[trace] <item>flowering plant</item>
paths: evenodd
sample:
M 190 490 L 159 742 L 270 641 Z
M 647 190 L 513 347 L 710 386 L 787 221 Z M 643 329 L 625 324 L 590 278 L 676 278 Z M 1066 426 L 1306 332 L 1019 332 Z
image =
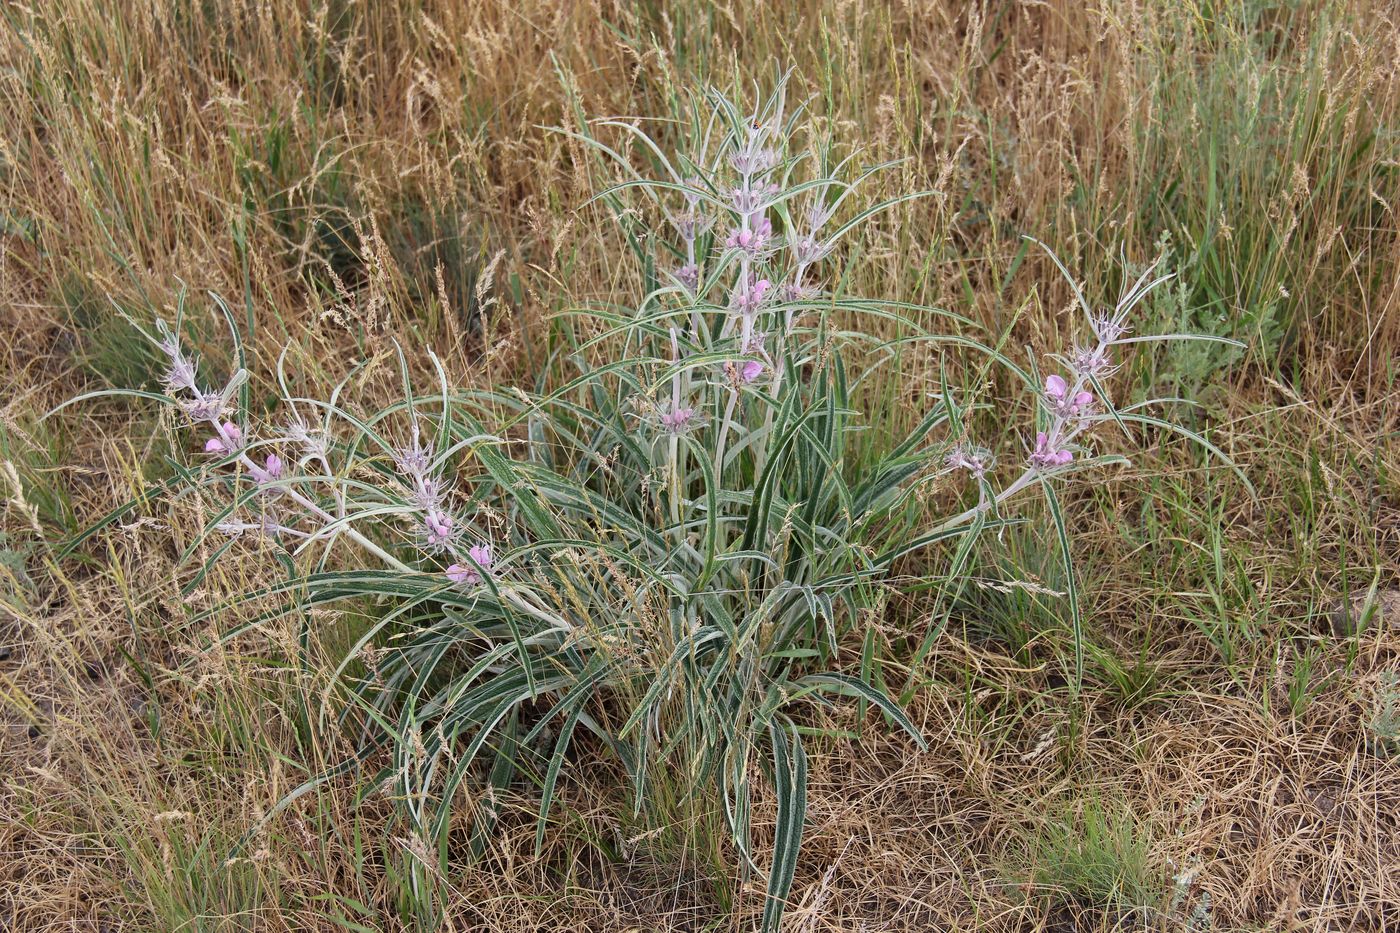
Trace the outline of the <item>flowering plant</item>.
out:
M 373 675 L 354 687 L 368 719 L 365 753 L 387 746 L 393 759 L 379 777 L 392 781 L 417 832 L 445 853 L 451 803 L 479 756 L 495 756 L 490 781 L 501 786 L 524 768 L 541 788 L 537 840 L 543 840 L 562 767 L 579 727 L 595 735 L 628 770 L 639 813 L 656 770 L 671 769 L 698 788 L 712 786 L 744 869 L 767 873 L 764 929 L 776 929 L 793 879 L 803 829 L 807 760 L 803 737 L 818 730 L 802 707 L 844 696 L 873 707 L 923 746 L 922 732 L 874 678 L 840 669 L 841 646 L 853 637 L 869 647 L 868 622 L 900 584 L 892 570 L 925 548 L 956 543 L 955 575 L 981 532 L 1018 521 L 1004 507 L 1027 488 L 1043 490 L 1068 559 L 1067 535 L 1053 487 L 1072 474 L 1123 459 L 1090 453 L 1095 428 L 1106 421 L 1173 428 L 1134 406 L 1115 407 L 1107 387 L 1119 349 L 1150 337 L 1127 337 L 1126 318 L 1159 279 L 1140 278 L 1110 314 L 1096 315 L 1080 294 L 1091 336 L 1043 379 L 971 336 L 929 334 L 913 315 L 977 327 L 952 313 L 844 295 L 827 265 L 864 223 L 912 194 L 857 209 L 854 196 L 885 164 L 856 172 L 819 140 L 800 150 L 802 106 L 788 109 L 783 85 L 751 112 L 715 92 L 690 101 L 685 154 L 673 158 L 634 124 L 604 120 L 573 136 L 625 175 L 600 196 L 629 222 L 629 240 L 644 263 L 647 289 L 635 309 L 582 311 L 602 332 L 560 348 L 557 359 L 571 371 L 535 391 L 454 392 L 436 359 L 436 393 L 416 396 L 404 365 L 404 400 L 379 412 L 357 415 L 341 405 L 342 385 L 323 400 L 292 391 L 282 356 L 276 366 L 284 422 L 254 425 L 242 366 L 218 392 L 206 388 L 175 324 L 148 335 L 169 360 L 164 394 L 132 393 L 176 406 L 198 435 L 188 447 L 206 460 L 185 482 L 226 486 L 232 496 L 208 533 L 263 536 L 296 556 L 320 558 L 260 593 L 314 606 L 370 596 L 392 602 L 345 658 L 372 657 Z M 986 357 L 1036 395 L 1036 424 L 1020 441 L 1021 472 L 998 489 L 992 451 L 971 442 L 969 410 L 948 388 L 897 437 L 861 435 L 860 387 L 891 356 L 890 345 L 848 324 L 859 320 Z M 772 862 L 760 867 L 751 839 L 751 787 L 756 767 L 771 779 L 778 799 Z M 927 490 L 961 474 L 976 486 L 976 502 L 942 521 L 930 520 Z M 646 178 L 594 133 L 605 128 L 625 134 L 652 159 L 658 178 Z M 638 192 L 672 233 L 641 230 L 624 198 Z M 375 565 L 332 570 L 327 555 L 344 540 Z M 1078 676 L 1081 666 L 1078 604 L 1069 567 Z

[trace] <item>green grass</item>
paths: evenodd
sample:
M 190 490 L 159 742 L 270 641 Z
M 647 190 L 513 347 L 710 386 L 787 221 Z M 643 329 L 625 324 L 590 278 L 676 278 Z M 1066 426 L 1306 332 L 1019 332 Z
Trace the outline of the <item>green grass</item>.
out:
M 1112 925 L 1128 929 L 1149 927 L 1164 898 L 1167 885 L 1152 857 L 1152 836 L 1144 820 L 1128 803 L 1089 796 L 1051 816 L 1030 840 L 1025 878 L 1035 892 L 1073 909 L 1097 911 L 1112 918 Z

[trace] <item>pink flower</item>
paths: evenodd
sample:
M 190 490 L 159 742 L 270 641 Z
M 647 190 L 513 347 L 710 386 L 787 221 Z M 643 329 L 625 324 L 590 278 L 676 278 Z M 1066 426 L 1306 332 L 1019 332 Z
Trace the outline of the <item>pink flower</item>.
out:
M 737 290 L 734 297 L 735 308 L 744 314 L 749 315 L 755 314 L 763 302 L 771 286 L 771 282 L 766 279 L 760 279 L 750 288 Z
M 693 292 L 697 287 L 699 283 L 699 270 L 697 265 L 693 263 L 689 263 L 678 269 L 675 274 L 678 281 L 688 290 Z
M 220 427 L 220 434 L 207 440 L 204 446 L 204 452 L 214 454 L 225 454 L 231 452 L 241 445 L 242 431 L 237 425 L 231 422 L 224 422 Z
M 453 564 L 447 568 L 446 574 L 450 582 L 461 585 L 476 585 L 483 581 L 482 572 L 490 573 L 494 558 L 491 546 L 487 544 L 477 544 L 468 549 L 468 555 L 475 564 Z
M 725 244 L 728 248 L 742 250 L 752 255 L 762 252 L 766 247 L 772 234 L 772 228 L 771 221 L 765 217 L 761 219 L 748 230 L 738 229 L 732 231 Z
M 762 208 L 766 199 L 776 194 L 779 189 L 775 183 L 753 185 L 747 190 L 741 187 L 731 189 L 729 193 L 730 203 L 739 214 L 752 215 Z
M 832 251 L 832 245 L 820 242 L 813 235 L 794 239 L 790 243 L 790 247 L 797 262 L 804 265 L 809 265 L 817 263 Z
M 426 535 L 428 545 L 434 547 L 440 546 L 448 541 L 452 534 L 452 518 L 444 512 L 435 509 L 427 512 L 425 517 Z
M 1065 416 L 1079 416 L 1087 413 L 1094 400 L 1091 392 L 1081 391 L 1069 397 L 1070 388 L 1065 379 L 1057 374 L 1053 374 L 1046 378 L 1045 395 L 1055 413 Z
M 739 351 L 744 358 L 724 363 L 722 368 L 727 379 L 731 384 L 750 384 L 759 379 L 771 363 L 771 358 L 765 347 L 766 334 L 758 331 L 752 331 L 740 340 Z M 766 291 L 766 280 L 762 280 L 765 284 L 763 291 Z
M 261 467 L 254 465 L 249 468 L 250 474 L 258 484 L 269 484 L 281 478 L 283 471 L 283 461 L 275 454 L 269 454 L 265 462 L 265 466 Z
M 1070 463 L 1073 459 L 1073 453 L 1066 449 L 1057 449 L 1052 445 L 1048 436 L 1043 432 L 1037 432 L 1036 444 L 1029 458 L 1031 465 L 1039 469 L 1051 469 Z
M 694 426 L 697 420 L 695 409 L 687 407 L 681 407 L 662 413 L 659 418 L 659 422 L 667 431 L 678 434 L 682 433 Z

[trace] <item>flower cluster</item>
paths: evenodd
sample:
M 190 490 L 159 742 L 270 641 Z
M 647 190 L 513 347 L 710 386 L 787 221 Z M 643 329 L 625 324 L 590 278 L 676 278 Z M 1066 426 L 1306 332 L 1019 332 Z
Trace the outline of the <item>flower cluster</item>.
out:
M 455 563 L 447 567 L 446 574 L 451 583 L 470 586 L 477 585 L 483 582 L 483 573 L 490 575 L 494 561 L 493 551 L 489 544 L 481 543 L 472 546 L 466 551 L 471 562 L 467 564 Z
M 745 412 L 736 402 L 743 392 L 778 391 L 785 369 L 776 363 L 790 351 L 799 312 L 819 294 L 808 280 L 813 270 L 834 250 L 836 242 L 822 231 L 856 185 L 824 177 L 799 189 L 810 202 L 798 212 L 788 171 L 797 162 L 786 153 L 790 142 L 782 101 L 778 97 L 772 110 L 761 110 L 734 124 L 716 150 L 693 156 L 679 187 L 682 204 L 667 217 L 679 240 L 673 251 L 684 259 L 672 270 L 691 322 L 681 342 L 673 338 L 671 359 L 680 365 L 673 376 L 669 404 L 657 400 L 652 424 L 660 436 L 676 436 L 712 422 L 717 425 L 715 465 L 723 472 L 728 438 L 734 432 L 758 427 L 741 423 Z M 697 392 L 684 358 L 697 353 L 733 355 L 718 364 L 719 378 L 708 384 L 720 387 L 720 396 L 688 402 Z M 719 322 L 707 318 L 713 308 L 724 311 Z
M 267 486 L 275 483 L 283 477 L 283 462 L 276 453 L 268 454 L 262 466 L 255 463 L 248 465 L 248 470 L 253 479 L 261 486 Z
M 1073 452 L 1065 447 L 1061 446 L 1044 431 L 1037 433 L 1035 445 L 1029 456 L 1029 462 L 1037 469 L 1046 470 L 1065 465 L 1073 460 Z
M 239 449 L 242 444 L 242 431 L 237 424 L 226 421 L 216 426 L 218 433 L 207 440 L 204 446 L 204 452 L 212 454 L 229 454 Z
M 1055 372 L 1046 377 L 1042 397 L 1050 416 L 1049 428 L 1037 432 L 1027 458 L 1029 470 L 1045 472 L 1069 465 L 1074 459 L 1074 440 L 1095 423 L 1095 396 L 1086 386 L 1108 373 L 1112 368 L 1110 352 L 1120 338 L 1127 332 L 1120 315 L 1091 315 L 1091 326 L 1099 342 L 1092 347 L 1078 347 L 1068 362 L 1072 371 L 1073 382 Z
M 732 307 L 747 320 L 751 320 L 762 310 L 767 295 L 772 286 L 770 281 L 766 278 L 755 281 L 751 286 L 736 289 L 732 297 Z M 752 335 L 751 326 L 745 336 L 747 341 Z
M 944 462 L 949 469 L 959 469 L 966 470 L 978 479 L 983 479 L 988 471 L 995 465 L 995 457 L 989 450 L 969 444 L 961 443 L 956 445 L 945 455 Z
M 1101 345 L 1094 347 L 1076 347 L 1070 359 L 1070 365 L 1076 375 L 1083 378 L 1096 378 L 1106 375 L 1111 368 L 1111 361 Z
M 662 412 L 658 418 L 659 425 L 666 431 L 673 434 L 685 433 L 696 425 L 698 421 L 696 410 L 689 407 L 676 407 Z
M 1033 485 L 1037 478 L 1066 474 L 1084 449 L 1087 434 L 1107 416 L 1122 419 L 1125 415 L 1100 415 L 1099 403 L 1108 404 L 1107 398 L 1097 398 L 1089 386 L 1105 391 L 1102 381 L 1116 370 L 1112 352 L 1129 341 L 1124 317 L 1146 292 L 1166 278 L 1145 285 L 1146 273 L 1110 313 L 1095 314 L 1084 308 L 1095 343 L 1077 345 L 1068 357 L 1058 359 L 1068 370 L 1068 376 L 1053 372 L 1046 377 L 1038 399 L 1046 417 L 1035 431 L 1033 441 L 1027 444 L 1023 472 L 993 497 L 987 497 L 985 484 L 979 485 L 979 504 L 946 521 L 941 527 L 954 527 L 976 513 L 1002 503 Z M 946 468 L 966 470 L 982 481 L 991 467 L 990 453 L 958 443 L 944 456 Z
M 1055 415 L 1068 419 L 1081 418 L 1091 413 L 1094 399 L 1092 393 L 1086 390 L 1072 391 L 1065 379 L 1057 374 L 1051 374 L 1046 380 L 1044 393 L 1051 410 Z
M 423 438 L 421 429 L 415 419 L 412 429 L 410 443 L 393 451 L 393 459 L 401 481 L 408 489 L 407 499 L 411 507 L 420 517 L 419 546 L 429 553 L 445 553 L 452 557 L 459 556 L 458 544 L 463 532 L 450 510 L 446 485 L 440 473 L 439 461 L 432 442 Z M 471 585 L 482 581 L 475 569 L 465 573 L 460 563 L 452 563 L 445 572 L 451 583 Z M 484 554 L 486 559 L 476 561 L 485 570 L 491 565 L 489 545 L 473 544 L 466 550 L 474 559 Z
M 238 420 L 227 417 L 234 406 L 234 395 L 247 376 L 239 370 L 220 392 L 209 391 L 199 384 L 195 359 L 185 352 L 177 333 L 160 323 L 160 338 L 154 342 L 168 358 L 163 382 L 168 395 L 194 422 L 203 422 L 212 432 L 202 446 L 203 452 L 243 471 L 257 486 L 261 513 L 253 521 L 232 519 L 219 522 L 219 529 L 233 536 L 255 531 L 270 538 L 293 537 L 308 542 L 344 534 L 398 569 L 409 568 L 347 522 L 347 500 L 331 474 L 331 447 L 324 429 L 312 429 L 296 411 L 284 436 L 265 439 L 252 438 Z M 429 554 L 445 553 L 451 558 L 466 554 L 469 564 L 452 563 L 444 573 L 452 584 L 471 585 L 482 582 L 482 573 L 491 573 L 495 562 L 489 543 L 475 543 L 459 554 L 457 542 L 464 535 L 448 504 L 448 496 L 432 442 L 424 439 L 415 419 L 410 443 L 390 452 L 401 481 L 408 491 L 404 508 L 419 517 L 418 546 Z M 326 475 L 316 478 L 291 472 L 276 447 L 293 444 L 302 450 L 299 466 L 314 462 L 323 467 Z M 328 502 L 312 490 L 317 481 L 332 485 Z M 254 454 L 258 447 L 274 449 Z
M 747 229 L 738 228 L 732 231 L 725 244 L 728 248 L 741 251 L 752 261 L 762 258 L 765 254 L 772 235 L 772 223 L 767 217 L 761 217 Z

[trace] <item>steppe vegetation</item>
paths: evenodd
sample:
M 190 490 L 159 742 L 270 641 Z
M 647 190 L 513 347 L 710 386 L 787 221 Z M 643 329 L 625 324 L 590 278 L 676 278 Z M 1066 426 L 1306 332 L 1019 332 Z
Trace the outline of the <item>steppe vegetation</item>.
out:
M 0 930 L 752 930 L 822 930 L 1385 930 L 1400 925 L 1400 244 L 1400 22 L 1387 2 L 638 3 L 48 2 L 5 6 L 0 84 L 0 346 L 7 386 L 0 407 Z

